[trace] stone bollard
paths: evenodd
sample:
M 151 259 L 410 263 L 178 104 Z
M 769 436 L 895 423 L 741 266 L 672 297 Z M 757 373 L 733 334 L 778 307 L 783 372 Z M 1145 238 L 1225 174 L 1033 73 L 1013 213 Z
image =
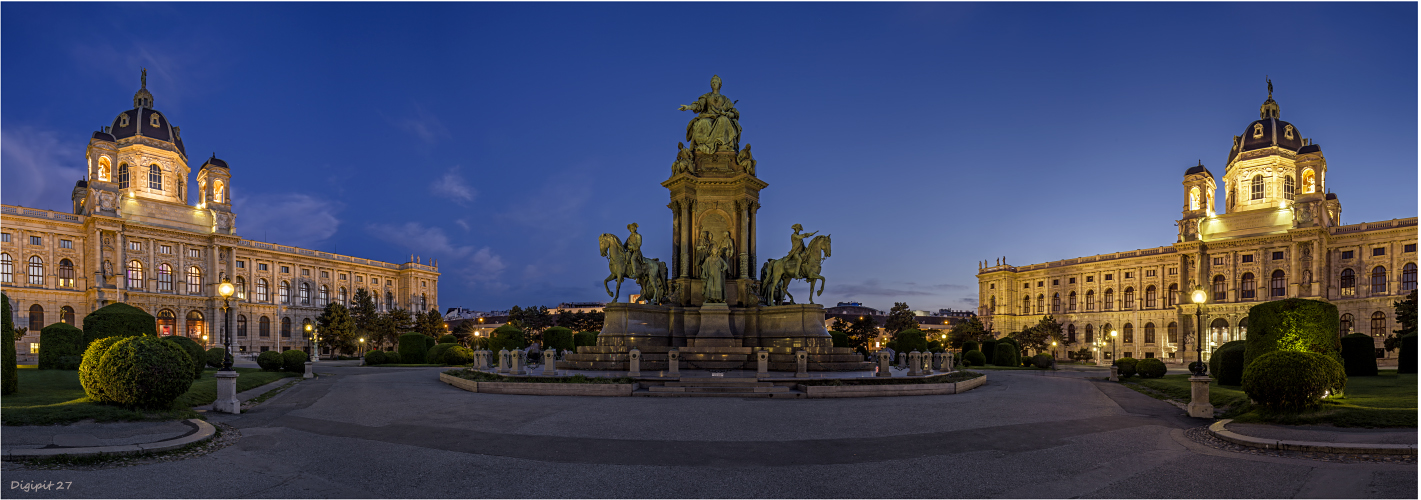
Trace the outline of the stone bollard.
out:
M 905 366 L 907 362 L 907 353 L 899 352 L 897 358 L 897 366 Z
M 493 368 L 493 357 L 494 353 L 489 350 L 485 349 L 480 351 L 481 355 L 481 369 L 485 370 L 489 370 Z
M 890 367 L 891 357 L 889 353 L 885 351 L 878 351 L 878 361 L 879 369 L 876 376 L 881 377 L 890 377 L 892 376 Z
M 676 377 L 680 377 L 679 366 L 679 349 L 674 347 L 668 351 L 668 376 Z
M 304 367 L 305 369 L 303 379 L 309 379 L 314 377 L 313 370 L 313 363 L 310 361 L 306 361 Z
M 1191 400 L 1187 407 L 1189 416 L 1197 418 L 1214 418 L 1214 408 L 1210 402 L 1210 382 L 1213 380 L 1207 376 L 1191 376 L 1189 380 L 1191 384 Z
M 1119 382 L 1119 366 L 1112 364 L 1110 368 L 1110 372 L 1109 379 L 1110 381 Z
M 526 351 L 523 349 L 516 349 L 510 353 L 512 358 L 512 362 L 510 365 L 510 375 L 521 375 L 525 374 L 524 366 L 526 359 Z
M 942 371 L 947 372 L 954 371 L 955 367 L 955 354 L 950 352 L 944 352 L 943 366 Z
M 922 375 L 921 370 L 921 362 L 922 354 L 916 350 L 907 353 L 908 367 L 908 371 L 907 376 L 918 376 Z
M 756 351 L 757 373 L 757 377 L 763 378 L 768 376 L 768 359 L 769 353 L 766 349 L 762 348 Z
M 217 383 L 217 397 L 214 403 L 214 410 L 220 412 L 239 414 L 240 410 L 241 404 L 237 397 L 236 381 L 239 374 L 234 371 L 226 371 L 218 370 L 215 375 Z
M 506 348 L 499 351 L 499 365 L 497 369 L 497 373 L 504 374 L 509 373 L 509 367 L 511 364 L 511 357 L 509 352 Z
M 931 375 L 934 370 L 934 365 L 936 353 L 925 352 L 922 359 L 923 369 L 923 375 Z
M 633 348 L 629 352 L 629 369 L 628 376 L 633 377 L 640 377 L 640 361 L 641 353 L 639 349 Z
M 544 376 L 556 376 L 558 371 L 557 368 L 556 351 L 553 349 L 548 349 L 543 352 L 543 362 L 544 366 L 543 373 Z
M 797 363 L 796 377 L 808 377 L 807 368 L 807 351 L 803 350 L 795 351 L 796 365 Z

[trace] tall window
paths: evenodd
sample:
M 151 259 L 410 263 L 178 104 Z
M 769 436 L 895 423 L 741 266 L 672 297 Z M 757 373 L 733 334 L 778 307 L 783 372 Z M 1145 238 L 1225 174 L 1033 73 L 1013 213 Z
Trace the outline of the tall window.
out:
M 1135 293 L 1133 287 L 1127 287 L 1124 293 L 1123 309 L 1133 309 L 1134 305 Z
M 1037 302 L 1036 309 L 1037 314 L 1045 314 L 1045 299 L 1044 294 L 1040 294 L 1037 298 Z
M 148 178 L 150 190 L 158 191 L 162 191 L 162 171 L 158 165 L 154 164 L 155 165 L 150 165 Z
M 1147 287 L 1145 294 L 1145 308 L 1153 309 L 1157 307 L 1157 289 L 1153 284 Z
M 1167 327 L 1167 338 L 1168 342 L 1173 343 L 1178 343 L 1178 326 L 1177 322 L 1171 322 Z
M 281 317 L 281 338 L 291 338 L 291 319 L 288 317 Z
M 62 259 L 59 264 L 58 271 L 59 286 L 62 287 L 71 288 L 75 286 L 74 265 L 69 259 Z
M 10 283 L 14 281 L 13 272 L 13 261 L 11 256 L 7 253 L 0 253 L 0 282 Z
M 1067 344 L 1072 344 L 1076 343 L 1076 329 L 1074 324 L 1072 324 L 1067 326 Z
M 1372 313 L 1371 320 L 1371 334 L 1375 337 L 1380 337 L 1386 335 L 1386 314 L 1380 311 Z
M 1271 276 L 1271 295 L 1275 297 L 1281 297 L 1285 295 L 1286 291 L 1285 273 L 1281 270 L 1275 270 Z
M 1261 200 L 1264 196 L 1264 181 L 1262 175 L 1257 175 L 1252 179 L 1251 188 L 1251 200 Z
M 1174 307 L 1177 303 L 1179 296 L 1179 288 L 1177 283 L 1170 285 L 1165 300 L 1165 307 Z
M 309 306 L 311 303 L 311 289 L 309 283 L 301 283 L 299 288 L 299 292 L 300 304 L 304 306 Z
M 202 294 L 203 290 L 202 272 L 200 268 L 193 266 L 188 269 L 187 278 L 187 293 L 190 294 L 197 295 Z
M 34 304 L 29 309 L 29 320 L 28 327 L 29 331 L 37 331 L 41 329 L 45 326 L 44 310 L 42 306 L 38 304 Z
M 110 163 L 107 157 L 100 157 L 98 163 L 98 169 L 97 174 L 98 180 L 107 182 L 110 181 Z
M 129 167 L 126 163 L 120 165 L 118 172 L 118 183 L 120 189 L 127 189 L 129 186 Z
M 319 290 L 318 300 L 318 304 L 321 308 L 327 306 L 329 302 L 329 290 L 326 285 L 322 285 Z
M 43 260 L 38 256 L 32 256 L 29 260 L 28 274 L 29 278 L 28 283 L 31 285 L 44 285 L 44 267 Z
M 1061 301 L 1059 293 L 1054 293 L 1052 299 L 1052 313 L 1061 313 Z
M 75 319 L 76 319 L 75 310 L 71 307 L 66 305 L 61 308 L 60 312 L 61 316 L 60 321 L 72 326 L 76 326 Z
M 236 333 L 237 337 L 247 337 L 247 318 L 243 315 L 239 315 L 236 320 Z
M 255 300 L 258 302 L 268 302 L 269 300 L 268 282 L 263 278 L 259 278 L 256 284 L 255 293 Z
M 1341 315 L 1339 325 L 1340 334 L 1345 335 L 1353 331 L 1354 323 L 1354 316 L 1348 312 Z
M 290 286 L 288 281 L 282 281 L 279 286 L 279 291 L 280 303 L 285 304 L 290 304 Z
M 1387 268 L 1379 266 L 1371 268 L 1371 293 L 1378 294 L 1382 294 L 1387 293 Z
M 1255 276 L 1252 272 L 1243 274 L 1239 292 L 1240 298 L 1245 299 L 1251 299 L 1255 298 L 1256 292 L 1256 281 Z
M 1088 344 L 1092 344 L 1095 342 L 1093 326 L 1088 323 L 1085 328 L 1085 342 Z
M 1075 291 L 1069 292 L 1068 301 L 1068 312 L 1075 312 L 1077 304 L 1077 295 Z
M 393 294 L 388 291 L 385 294 L 385 309 L 388 311 L 394 310 L 395 306 Z
M 161 336 L 173 335 L 176 330 L 176 317 L 172 310 L 163 309 L 158 313 L 156 318 L 157 320 L 158 331 Z
M 1133 335 L 1133 325 L 1130 323 L 1126 323 L 1123 327 L 1122 331 L 1124 339 L 1123 338 L 1123 343 L 1133 343 L 1134 338 Z
M 1213 279 L 1212 283 L 1213 299 L 1216 302 L 1221 302 L 1226 300 L 1226 278 L 1222 275 L 1216 275 Z
M 1147 344 L 1154 344 L 1156 341 L 1155 330 L 1155 326 L 1152 322 L 1148 323 L 1144 326 L 1144 342 Z
M 343 306 L 348 305 L 347 296 L 347 290 L 344 286 L 339 288 L 338 302 Z
M 1295 184 L 1294 180 L 1292 176 L 1285 176 L 1284 183 L 1283 192 L 1285 199 L 1291 200 L 1295 199 Z
M 1355 272 L 1351 269 L 1345 269 L 1340 273 L 1339 284 L 1343 296 L 1346 297 L 1354 296 L 1356 292 L 1356 285 Z
M 1114 309 L 1114 294 L 1113 289 L 1108 289 L 1104 292 L 1103 299 L 1103 310 L 1109 311 Z
M 186 336 L 197 341 L 202 342 L 202 338 L 205 333 L 205 324 L 203 315 L 199 312 L 195 310 L 188 312 L 186 319 Z
M 157 269 L 158 290 L 162 292 L 171 292 L 173 289 L 173 279 L 171 267 L 165 263 L 159 265 Z
M 1414 263 L 1408 263 L 1403 267 L 1401 287 L 1401 291 L 1403 292 L 1417 289 L 1417 265 Z
M 235 296 L 240 300 L 246 300 L 246 280 L 240 276 L 236 278 L 234 285 L 235 291 Z
M 269 318 L 265 316 L 259 317 L 259 337 L 265 338 L 270 337 L 271 327 Z
M 1023 298 L 1022 305 L 1022 315 L 1030 315 L 1030 297 L 1028 296 Z
M 219 180 L 214 180 L 214 203 L 225 203 L 225 185 L 223 181 Z
M 145 287 L 144 280 L 144 276 L 142 263 L 137 260 L 132 260 L 127 267 L 127 286 L 131 289 L 142 289 Z
M 1085 307 L 1086 311 L 1093 311 L 1095 306 L 1095 294 L 1094 290 L 1090 290 L 1086 292 L 1085 304 L 1086 303 Z

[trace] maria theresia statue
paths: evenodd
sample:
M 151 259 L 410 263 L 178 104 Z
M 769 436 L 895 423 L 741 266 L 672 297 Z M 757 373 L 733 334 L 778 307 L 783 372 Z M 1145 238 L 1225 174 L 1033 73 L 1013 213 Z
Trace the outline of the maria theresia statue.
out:
M 741 127 L 738 121 L 740 115 L 734 106 L 736 102 L 719 93 L 721 82 L 720 76 L 713 76 L 711 83 L 711 92 L 702 95 L 695 103 L 679 106 L 679 110 L 690 110 L 698 114 L 687 125 L 686 138 L 693 150 L 698 153 L 738 152 L 738 143 L 741 132 Z
M 641 299 L 650 304 L 661 304 L 667 296 L 668 269 L 666 265 L 658 259 L 643 257 L 640 249 L 642 238 L 637 232 L 637 223 L 628 224 L 630 234 L 625 244 L 617 237 L 610 233 L 603 233 L 599 238 L 600 254 L 609 259 L 610 274 L 604 281 L 604 287 L 614 303 L 618 300 L 622 281 L 627 278 L 633 279 L 641 288 Z M 617 283 L 616 292 L 606 285 L 614 279 Z

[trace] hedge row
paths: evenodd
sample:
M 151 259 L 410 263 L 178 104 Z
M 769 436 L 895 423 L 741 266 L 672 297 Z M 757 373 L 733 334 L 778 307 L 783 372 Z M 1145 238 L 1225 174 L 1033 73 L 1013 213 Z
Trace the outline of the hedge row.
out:
M 16 337 L 11 315 L 10 303 L 7 295 L 0 293 L 0 302 L 4 302 L 0 309 L 0 322 L 4 322 L 0 327 L 3 332 L 3 357 L 0 361 L 0 394 L 6 395 L 15 393 L 18 389 L 17 370 L 17 353 L 15 347 Z

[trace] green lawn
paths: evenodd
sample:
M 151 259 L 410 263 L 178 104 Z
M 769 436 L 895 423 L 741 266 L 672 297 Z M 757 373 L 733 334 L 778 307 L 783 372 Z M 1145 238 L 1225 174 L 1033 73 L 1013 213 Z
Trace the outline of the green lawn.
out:
M 1302 411 L 1274 411 L 1250 404 L 1241 387 L 1219 386 L 1216 382 L 1210 383 L 1210 401 L 1217 408 L 1229 408 L 1223 415 L 1242 423 L 1270 423 L 1294 425 L 1328 424 L 1345 427 L 1417 427 L 1417 374 L 1398 375 L 1395 370 L 1382 370 L 1377 377 L 1349 377 L 1344 397 L 1325 399 L 1319 407 Z M 1163 394 L 1166 398 L 1186 402 L 1190 399 L 1188 374 L 1177 374 L 1158 379 L 1131 378 L 1124 381 L 1129 387 L 1143 386 Z
M 17 372 L 19 391 L 0 400 L 0 420 L 6 425 L 46 425 L 70 423 L 87 419 L 99 421 L 161 420 L 197 417 L 190 407 L 210 404 L 216 397 L 215 369 L 206 370 L 201 379 L 195 380 L 191 388 L 176 400 L 172 409 L 156 411 L 132 410 L 116 406 L 94 403 L 88 400 L 78 379 L 77 371 L 24 369 Z M 241 375 L 238 379 L 238 392 L 253 388 L 285 377 L 297 376 L 301 374 L 278 372 L 265 372 L 250 368 L 235 368 Z

